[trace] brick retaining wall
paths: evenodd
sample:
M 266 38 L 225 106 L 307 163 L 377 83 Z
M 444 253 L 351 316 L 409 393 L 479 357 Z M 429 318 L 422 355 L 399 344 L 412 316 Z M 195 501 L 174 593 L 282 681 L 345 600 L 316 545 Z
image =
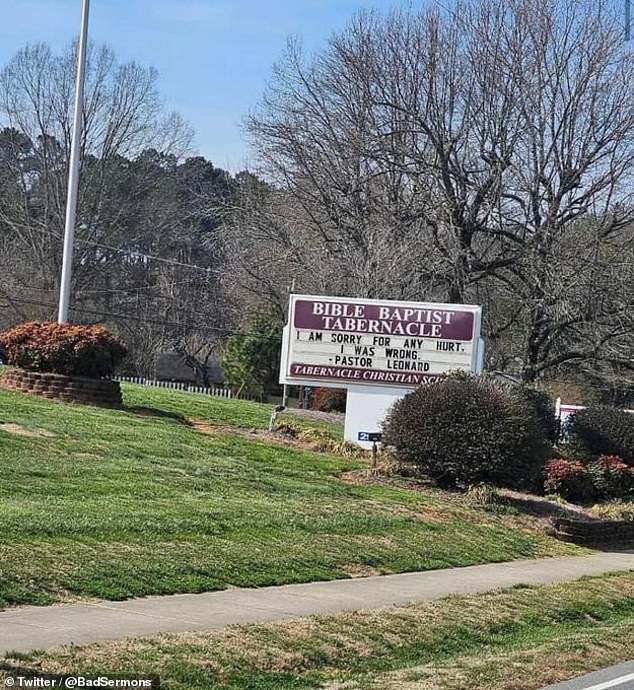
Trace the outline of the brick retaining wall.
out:
M 67 376 L 59 374 L 28 371 L 16 368 L 5 373 L 0 379 L 0 385 L 13 390 L 41 396 L 50 399 L 109 407 L 120 407 L 122 403 L 122 397 L 119 382 L 106 379 L 97 379 L 75 376 Z
M 581 544 L 592 544 L 625 543 L 634 542 L 634 522 L 628 521 L 606 520 L 586 520 L 582 519 L 558 517 L 552 519 L 553 535 L 563 540 Z

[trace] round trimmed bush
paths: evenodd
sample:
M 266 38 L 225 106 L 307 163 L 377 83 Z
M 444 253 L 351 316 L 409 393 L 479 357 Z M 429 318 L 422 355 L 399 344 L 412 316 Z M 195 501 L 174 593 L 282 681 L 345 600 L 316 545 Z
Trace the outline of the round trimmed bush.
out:
M 550 456 L 552 449 L 541 430 L 531 405 L 484 377 L 449 377 L 436 383 L 425 385 L 396 402 L 388 414 L 384 424 L 384 443 L 394 447 L 398 459 L 415 465 L 421 471 L 445 487 L 464 487 L 483 482 L 517 488 L 534 488 L 540 480 L 541 472 Z
M 61 324 L 46 322 L 31 322 L 23 324 L 3 333 L 0 337 L 6 349 L 9 363 L 26 370 L 61 374 L 69 376 L 83 376 L 93 378 L 111 377 L 128 352 L 124 343 L 103 327 Z
M 602 405 L 594 405 L 578 412 L 570 417 L 567 423 L 567 434 L 571 445 L 580 454 L 590 461 L 602 455 L 617 456 L 630 466 L 634 466 L 634 415 L 618 408 Z

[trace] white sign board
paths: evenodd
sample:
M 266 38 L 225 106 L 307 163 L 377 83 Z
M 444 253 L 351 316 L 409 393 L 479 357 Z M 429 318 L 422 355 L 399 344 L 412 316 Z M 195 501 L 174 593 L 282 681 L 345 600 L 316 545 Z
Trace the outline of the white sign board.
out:
M 380 386 L 412 388 L 430 382 L 452 370 L 477 371 L 481 354 L 480 340 L 481 307 L 469 305 L 405 302 L 335 297 L 291 295 L 288 320 L 284 335 L 279 382 L 294 385 L 322 386 L 347 388 L 351 386 Z

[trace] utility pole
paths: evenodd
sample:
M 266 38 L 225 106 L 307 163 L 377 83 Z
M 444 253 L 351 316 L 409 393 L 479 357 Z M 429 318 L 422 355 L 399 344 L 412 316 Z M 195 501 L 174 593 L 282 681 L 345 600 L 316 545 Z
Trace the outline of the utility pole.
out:
M 631 0 L 625 0 L 625 41 L 629 41 L 631 36 Z
M 76 213 L 82 131 L 83 103 L 89 10 L 89 0 L 83 0 L 81 26 L 78 49 L 76 87 L 75 96 L 75 105 L 68 177 L 68 183 L 63 251 L 58 318 L 58 324 L 68 323 L 74 242 L 74 230 Z

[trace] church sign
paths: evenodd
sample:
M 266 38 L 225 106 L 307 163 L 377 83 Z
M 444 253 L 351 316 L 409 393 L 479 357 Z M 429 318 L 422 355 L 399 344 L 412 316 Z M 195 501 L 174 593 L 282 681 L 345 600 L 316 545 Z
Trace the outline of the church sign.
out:
M 290 299 L 289 320 L 285 330 L 282 354 L 281 383 L 341 387 L 364 385 L 412 388 L 434 380 L 452 370 L 475 371 L 478 365 L 481 307 L 465 305 L 390 301 L 336 297 L 292 295 Z

